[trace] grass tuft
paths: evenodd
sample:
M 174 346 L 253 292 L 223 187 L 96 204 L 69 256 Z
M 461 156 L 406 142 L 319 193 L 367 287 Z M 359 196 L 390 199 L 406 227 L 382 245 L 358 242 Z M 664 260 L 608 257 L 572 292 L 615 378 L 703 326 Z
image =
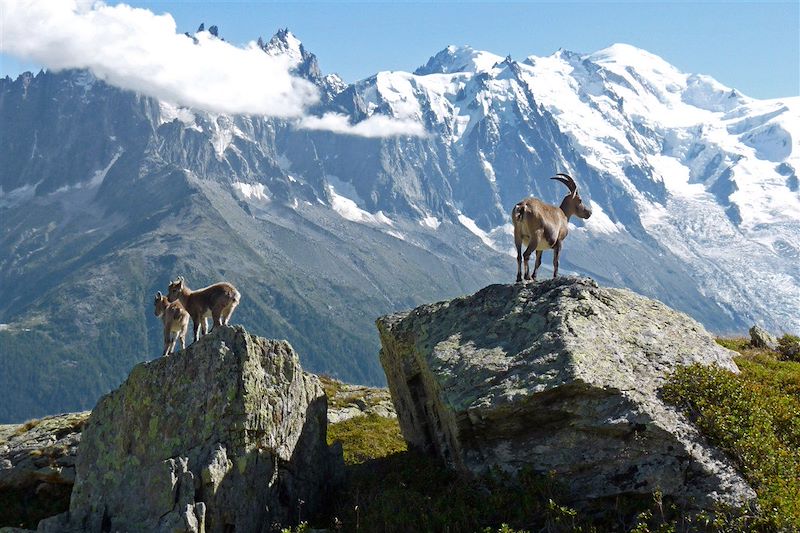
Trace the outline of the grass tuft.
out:
M 354 418 L 335 424 L 331 424 L 328 428 L 328 440 L 329 444 L 339 440 L 343 446 L 345 464 L 350 465 L 358 464 L 375 458 L 384 457 L 407 450 L 406 443 L 401 435 L 397 419 L 387 418 L 371 414 Z

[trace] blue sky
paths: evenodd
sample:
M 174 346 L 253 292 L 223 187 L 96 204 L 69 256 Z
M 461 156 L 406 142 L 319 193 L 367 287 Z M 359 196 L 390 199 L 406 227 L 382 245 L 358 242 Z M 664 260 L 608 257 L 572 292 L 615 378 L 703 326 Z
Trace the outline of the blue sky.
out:
M 520 59 L 530 55 L 548 55 L 560 48 L 589 53 L 621 41 L 655 53 L 685 72 L 709 74 L 722 83 L 753 97 L 764 98 L 800 95 L 800 2 L 513 2 L 271 2 L 239 1 L 215 2 L 186 0 L 179 2 L 153 1 L 130 1 L 125 3 L 174 16 L 179 31 L 195 31 L 200 22 L 219 25 L 221 36 L 238 45 L 261 36 L 267 39 L 280 27 L 289 27 L 317 57 L 324 72 L 337 72 L 349 83 L 382 70 L 413 70 L 448 44 L 463 44 Z M 7 55 L 0 55 L 0 73 L 14 76 L 26 69 L 38 66 Z

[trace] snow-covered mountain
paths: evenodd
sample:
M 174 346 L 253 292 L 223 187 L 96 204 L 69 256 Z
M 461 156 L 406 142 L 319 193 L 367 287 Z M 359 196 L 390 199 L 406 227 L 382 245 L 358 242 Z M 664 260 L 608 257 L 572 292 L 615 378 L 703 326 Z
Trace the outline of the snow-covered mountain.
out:
M 304 357 L 307 367 L 353 381 L 381 382 L 373 320 L 379 314 L 467 292 L 492 282 L 513 282 L 515 272 L 508 213 L 515 202 L 530 194 L 557 204 L 567 191 L 548 177 L 559 171 L 573 174 L 595 214 L 587 221 L 576 221 L 561 258 L 561 270 L 590 274 L 603 283 L 628 287 L 682 309 L 718 332 L 740 332 L 755 321 L 775 331 L 800 331 L 800 195 L 797 175 L 800 132 L 800 98 L 756 101 L 701 75 L 688 75 L 645 51 L 621 44 L 586 56 L 565 51 L 518 61 L 465 47 L 447 47 L 414 72 L 383 72 L 348 86 L 336 75 L 323 73 L 316 59 L 289 30 L 282 30 L 261 46 L 267 54 L 287 54 L 296 72 L 317 86 L 321 97 L 311 114 L 347 118 L 355 123 L 381 115 L 424 125 L 427 135 L 375 137 L 309 128 L 295 122 L 254 116 L 229 116 L 185 108 L 112 87 L 83 71 L 47 72 L 0 81 L 0 215 L 3 221 L 0 242 L 0 358 L 10 371 L 0 375 L 0 385 L 16 400 L 0 409 L 0 421 L 93 405 L 97 395 L 117 384 L 133 363 L 158 353 L 160 330 L 150 308 L 152 295 L 174 276 L 184 274 L 195 286 L 223 278 L 236 283 L 245 295 L 234 319 L 261 335 L 287 337 Z
M 595 275 L 666 300 L 677 307 L 688 308 L 664 292 L 665 283 L 641 284 L 629 279 L 629 273 L 646 267 L 669 277 L 675 261 L 701 296 L 717 305 L 729 322 L 698 316 L 723 331 L 758 321 L 775 330 L 800 330 L 800 196 L 797 173 L 800 158 L 800 96 L 767 101 L 749 98 L 707 76 L 683 73 L 659 57 L 628 45 L 618 44 L 592 54 L 583 55 L 561 50 L 549 57 L 529 57 L 519 62 L 467 47 L 447 47 L 412 74 L 386 71 L 353 86 L 364 114 L 380 112 L 423 121 L 447 157 L 446 179 L 452 184 L 452 203 L 462 216 L 477 222 L 475 233 L 493 235 L 494 247 L 503 252 L 509 248 L 508 208 L 528 193 L 556 202 L 559 196 L 543 179 L 563 167 L 574 173 L 596 214 L 580 228 L 584 238 L 580 246 L 568 245 L 575 253 L 595 256 L 600 242 L 610 248 L 603 255 L 615 255 L 624 259 L 605 271 L 591 271 Z M 639 257 L 630 239 L 646 244 L 654 262 Z

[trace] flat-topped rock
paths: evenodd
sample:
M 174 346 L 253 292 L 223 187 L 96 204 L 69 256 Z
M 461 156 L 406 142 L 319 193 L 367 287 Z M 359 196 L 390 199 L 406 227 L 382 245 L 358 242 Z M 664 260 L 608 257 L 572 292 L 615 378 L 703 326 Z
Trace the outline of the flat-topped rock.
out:
M 496 466 L 514 473 L 525 467 L 543 473 L 553 472 L 570 488 L 577 506 L 629 494 L 646 494 L 657 490 L 691 508 L 711 508 L 717 503 L 741 505 L 756 495 L 724 455 L 706 443 L 695 427 L 679 411 L 662 401 L 659 391 L 672 371 L 682 364 L 716 365 L 738 373 L 730 351 L 720 346 L 699 323 L 661 303 L 622 289 L 601 288 L 590 279 L 564 277 L 539 283 L 489 286 L 475 294 L 380 318 L 377 322 L 382 344 L 381 358 L 404 437 L 411 445 L 439 456 L 454 468 L 480 474 Z

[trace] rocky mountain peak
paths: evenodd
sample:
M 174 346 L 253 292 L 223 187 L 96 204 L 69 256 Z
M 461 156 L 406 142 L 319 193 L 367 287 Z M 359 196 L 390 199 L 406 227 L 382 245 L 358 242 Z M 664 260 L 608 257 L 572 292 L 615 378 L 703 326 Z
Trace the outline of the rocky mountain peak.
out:
M 476 50 L 469 46 L 461 46 L 449 45 L 429 59 L 427 63 L 415 70 L 414 74 L 419 75 L 452 73 L 459 72 L 470 72 L 474 73 L 486 71 L 504 60 L 503 57 L 488 52 Z
M 318 63 L 316 55 L 307 51 L 300 40 L 288 29 L 288 28 L 284 28 L 277 31 L 267 43 L 262 45 L 262 49 L 267 53 L 274 56 L 287 56 L 294 70 L 297 74 L 318 84 L 324 85 L 324 78 Z
M 300 61 L 304 53 L 304 48 L 301 41 L 287 28 L 283 28 L 278 30 L 264 47 L 264 51 L 272 55 L 280 55 L 285 54 Z

